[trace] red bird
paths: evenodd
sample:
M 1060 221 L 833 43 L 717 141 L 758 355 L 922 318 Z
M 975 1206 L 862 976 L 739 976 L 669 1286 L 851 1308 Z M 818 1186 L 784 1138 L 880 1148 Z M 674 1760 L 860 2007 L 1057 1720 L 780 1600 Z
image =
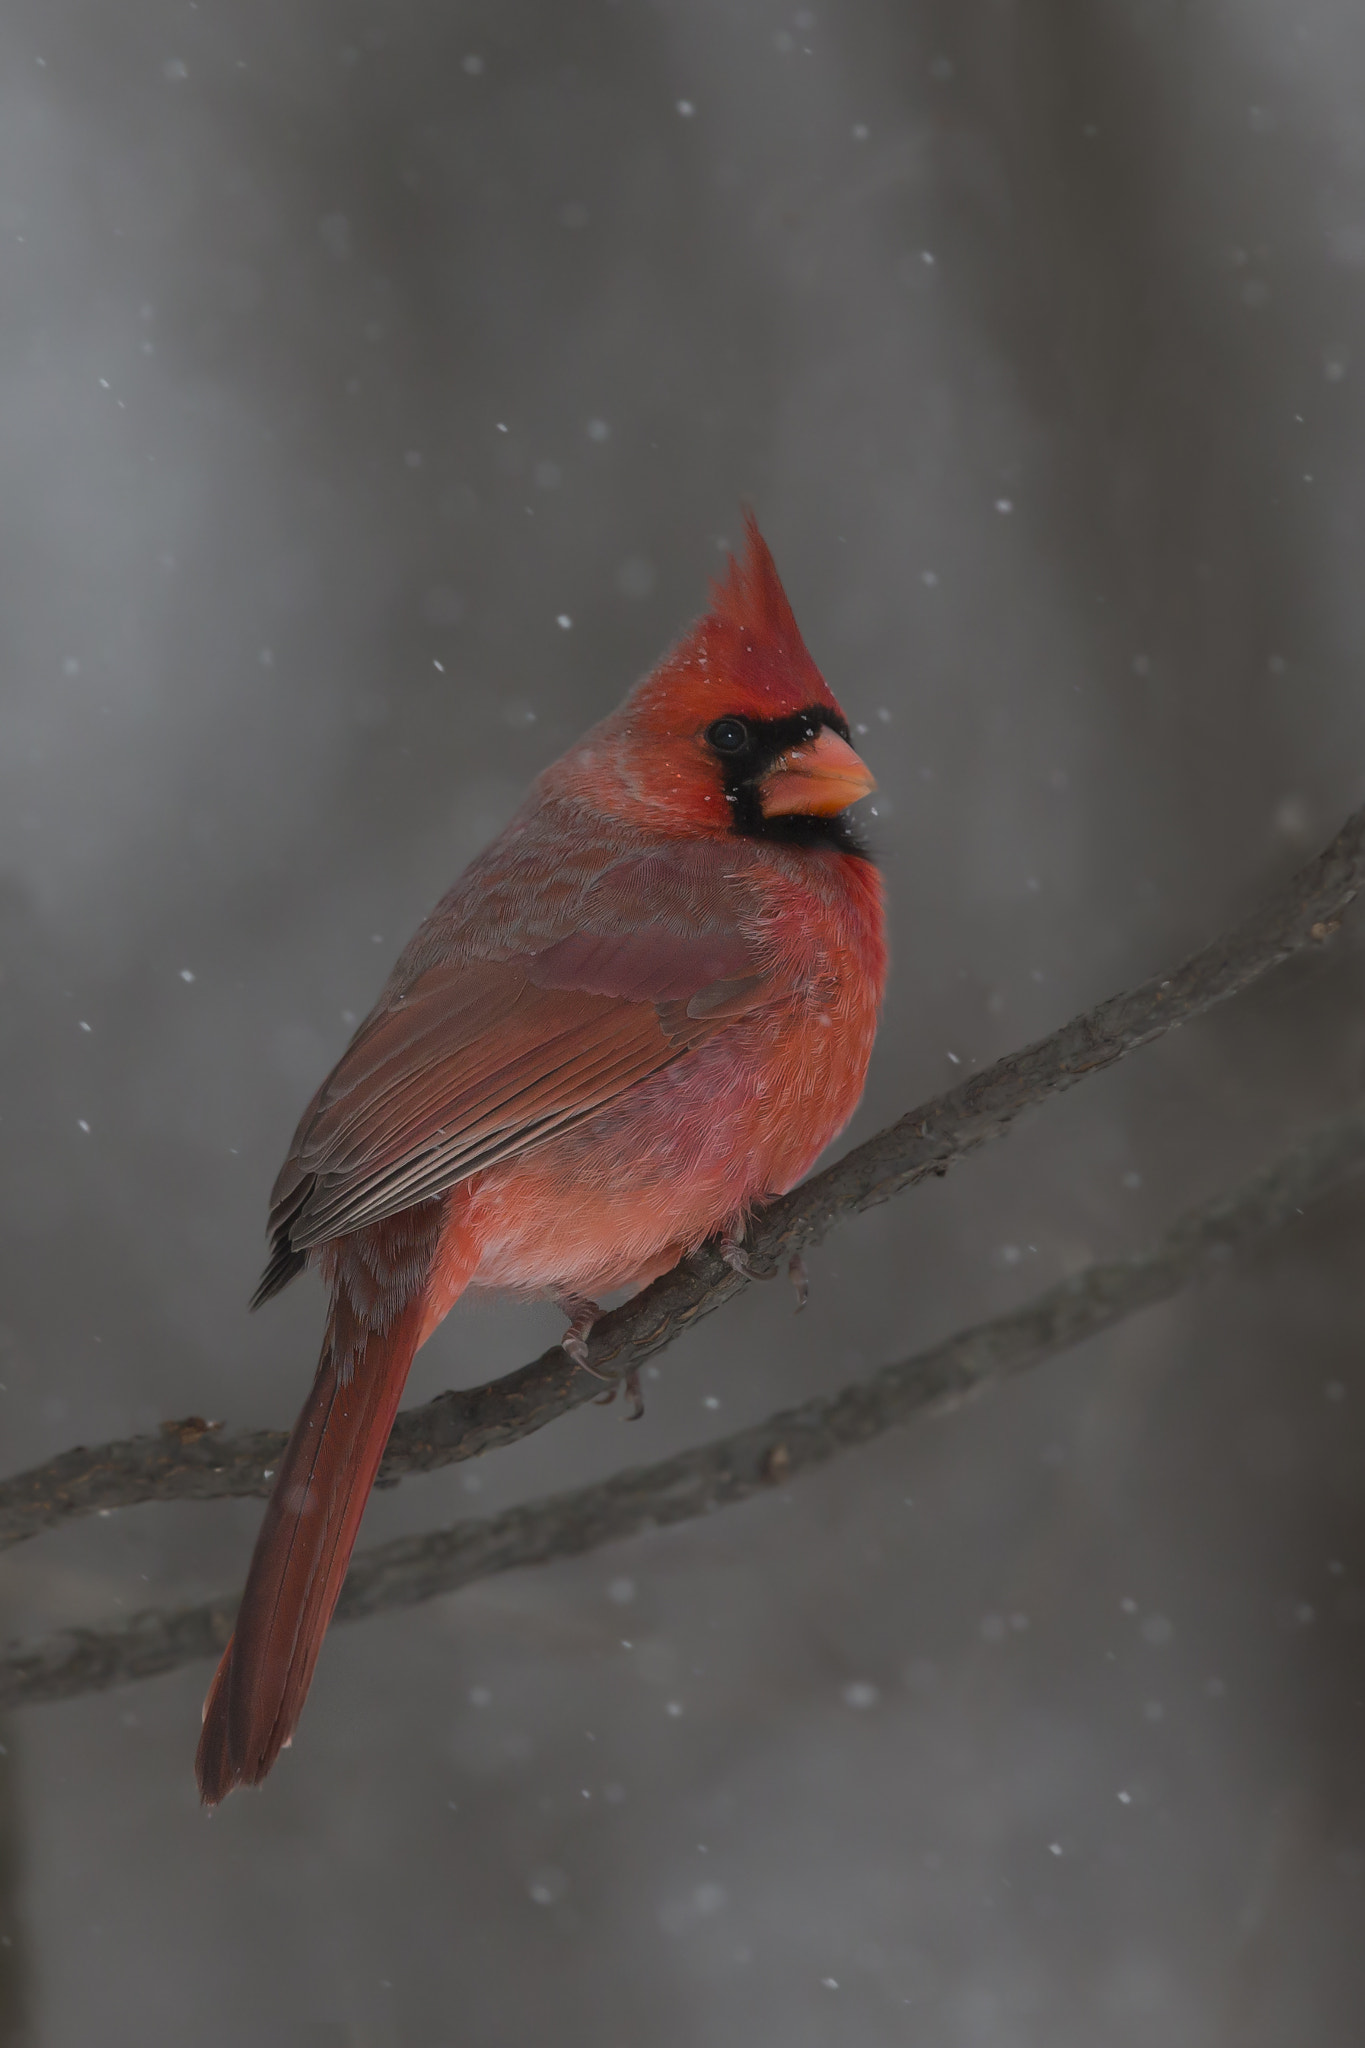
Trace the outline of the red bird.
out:
M 402 954 L 379 1000 L 304 1114 L 272 1194 L 271 1253 L 253 1307 L 311 1263 L 325 1275 L 332 1297 L 318 1373 L 275 1478 L 235 1628 L 206 1700 L 196 1771 L 205 1803 L 264 1779 L 297 1723 L 414 1354 L 471 1283 L 556 1299 L 572 1320 L 566 1348 L 579 1355 L 601 1292 L 648 1282 L 716 1232 L 733 1249 L 752 1205 L 795 1184 L 850 1117 L 862 1093 L 885 975 L 882 884 L 846 812 L 874 788 L 839 706 L 805 648 L 767 548 L 751 518 L 744 553 L 713 592 L 712 608 L 623 704 L 541 775 L 511 823 L 443 899 Z

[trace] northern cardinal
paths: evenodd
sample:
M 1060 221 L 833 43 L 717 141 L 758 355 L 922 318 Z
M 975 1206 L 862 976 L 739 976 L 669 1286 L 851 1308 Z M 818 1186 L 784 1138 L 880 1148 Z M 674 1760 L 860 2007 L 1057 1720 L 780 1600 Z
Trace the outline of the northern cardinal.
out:
M 742 556 L 713 591 L 711 609 L 620 706 L 542 774 L 509 826 L 468 869 L 404 950 L 376 1005 L 305 1112 L 272 1193 L 269 1258 L 253 1307 L 312 1263 L 330 1286 L 331 1304 L 317 1375 L 277 1472 L 232 1637 L 207 1696 L 196 1770 L 205 1803 L 264 1779 L 298 1720 L 414 1354 L 471 1283 L 556 1299 L 572 1321 L 566 1345 L 576 1355 L 603 1291 L 648 1282 L 714 1233 L 735 1253 L 751 1205 L 794 1184 L 850 1117 L 862 1093 L 885 975 L 882 882 L 846 812 L 875 787 L 838 705 L 804 646 L 766 545 L 750 516 Z

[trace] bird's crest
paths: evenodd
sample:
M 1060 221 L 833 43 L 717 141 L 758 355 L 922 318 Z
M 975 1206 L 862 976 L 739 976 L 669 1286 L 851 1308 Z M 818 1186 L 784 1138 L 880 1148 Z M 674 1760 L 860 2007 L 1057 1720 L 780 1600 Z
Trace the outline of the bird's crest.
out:
M 752 512 L 746 509 L 744 541 L 740 553 L 729 557 L 726 574 L 713 583 L 710 609 L 694 626 L 676 651 L 683 664 L 721 675 L 741 694 L 727 708 L 772 717 L 820 703 L 838 707 L 805 645 L 771 555 Z

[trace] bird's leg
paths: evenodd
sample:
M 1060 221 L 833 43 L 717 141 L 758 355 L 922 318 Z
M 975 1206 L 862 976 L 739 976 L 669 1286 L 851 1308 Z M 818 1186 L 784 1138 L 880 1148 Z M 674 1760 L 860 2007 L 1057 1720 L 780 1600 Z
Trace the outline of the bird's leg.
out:
M 765 1272 L 754 1267 L 744 1243 L 731 1232 L 727 1231 L 717 1239 L 717 1247 L 724 1261 L 734 1272 L 750 1281 L 766 1281 L 776 1277 L 775 1271 Z
M 788 1276 L 796 1292 L 796 1313 L 801 1312 L 807 1304 L 809 1296 L 809 1280 L 804 1258 L 799 1251 L 792 1254 L 788 1263 Z
M 594 1323 L 601 1313 L 600 1307 L 593 1301 L 569 1294 L 556 1294 L 555 1303 L 570 1319 L 569 1329 L 560 1343 L 573 1362 L 607 1384 L 607 1390 L 593 1405 L 609 1405 L 615 1400 L 619 1384 L 623 1385 L 628 1405 L 625 1419 L 633 1421 L 643 1417 L 644 1407 L 637 1368 L 630 1368 L 620 1379 L 598 1372 L 587 1360 L 587 1340 Z
M 569 1327 L 561 1341 L 562 1348 L 574 1363 L 600 1379 L 607 1380 L 608 1376 L 596 1371 L 589 1363 L 587 1353 L 587 1339 L 595 1322 L 602 1313 L 597 1302 L 569 1293 L 555 1293 L 555 1305 L 569 1318 Z

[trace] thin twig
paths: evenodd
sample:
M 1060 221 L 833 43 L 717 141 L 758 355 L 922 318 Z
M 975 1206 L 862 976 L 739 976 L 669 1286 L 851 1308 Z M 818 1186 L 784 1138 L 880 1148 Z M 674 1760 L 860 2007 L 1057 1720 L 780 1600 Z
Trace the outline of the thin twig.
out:
M 758 1214 L 748 1237 L 755 1272 L 771 1272 L 823 1236 L 840 1219 L 873 1206 L 932 1174 L 944 1175 L 957 1160 L 1008 1129 L 1015 1117 L 1242 990 L 1287 957 L 1330 938 L 1365 879 L 1365 815 L 1362 808 L 1269 905 L 1164 976 L 1108 1000 L 903 1117 Z M 518 1371 L 471 1389 L 448 1392 L 399 1415 L 380 1471 L 381 1486 L 508 1444 L 600 1394 L 603 1377 L 618 1378 L 640 1365 L 748 1284 L 711 1247 L 705 1247 L 628 1303 L 598 1321 L 588 1342 L 589 1370 L 575 1365 L 558 1345 Z M 223 1438 L 202 1419 L 164 1425 L 161 1435 L 73 1449 L 0 1484 L 0 1549 L 73 1518 L 145 1502 L 265 1495 L 287 1439 L 282 1432 L 259 1430 Z
M 944 1412 L 1218 1271 L 1236 1251 L 1286 1225 L 1311 1203 L 1365 1170 L 1365 1105 L 1359 1105 L 1233 1189 L 1183 1217 L 1150 1248 L 1125 1260 L 1092 1264 L 1017 1310 L 967 1330 L 831 1395 L 816 1397 L 750 1428 L 650 1466 L 628 1470 L 607 1480 L 425 1535 L 398 1539 L 360 1555 L 351 1569 L 335 1618 L 353 1620 L 419 1603 L 503 1571 L 587 1552 L 603 1544 L 702 1516 L 749 1498 L 927 1411 Z M 69 1630 L 0 1656 L 0 1708 L 64 1698 L 163 1673 L 223 1650 L 238 1600 L 234 1594 L 190 1608 L 148 1611 L 111 1630 Z

